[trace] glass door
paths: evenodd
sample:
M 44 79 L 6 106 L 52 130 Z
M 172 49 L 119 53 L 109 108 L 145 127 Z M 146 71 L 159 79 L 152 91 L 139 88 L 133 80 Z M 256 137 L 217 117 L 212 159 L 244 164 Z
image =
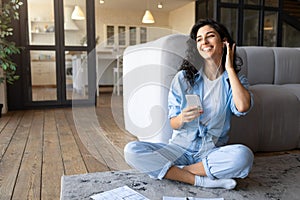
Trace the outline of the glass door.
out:
M 28 0 L 28 24 L 29 46 L 41 46 L 36 48 L 32 48 L 29 52 L 30 61 L 31 89 L 31 99 L 33 102 L 40 101 L 57 101 L 57 81 L 56 77 L 57 72 L 56 67 L 56 52 L 54 48 L 55 46 L 55 36 L 54 5 L 54 1 L 52 0 L 36 1 L 38 0 Z M 46 45 L 49 48 L 45 48 Z
M 28 104 L 33 105 L 70 105 L 77 100 L 87 103 L 95 103 L 95 98 L 96 78 L 94 77 L 96 73 L 94 49 L 95 41 L 89 38 L 95 38 L 95 31 L 91 31 L 87 34 L 88 30 L 94 30 L 95 25 L 94 14 L 94 1 L 86 0 L 27 0 L 28 28 L 28 45 L 26 49 L 28 50 L 28 58 L 30 65 L 30 74 L 28 90 Z M 92 12 L 85 12 L 90 9 Z

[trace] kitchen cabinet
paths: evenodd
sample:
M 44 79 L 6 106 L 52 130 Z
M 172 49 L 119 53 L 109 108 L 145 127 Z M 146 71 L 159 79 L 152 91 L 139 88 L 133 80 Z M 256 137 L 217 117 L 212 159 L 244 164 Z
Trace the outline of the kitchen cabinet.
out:
M 32 61 L 31 64 L 31 72 L 32 86 L 52 86 L 56 87 L 56 66 L 55 61 Z
M 146 27 L 131 26 L 125 25 L 104 25 L 104 30 L 105 30 L 104 34 L 106 39 L 106 47 L 116 47 L 114 46 L 122 47 L 126 47 L 126 46 L 138 44 L 148 42 L 147 29 Z

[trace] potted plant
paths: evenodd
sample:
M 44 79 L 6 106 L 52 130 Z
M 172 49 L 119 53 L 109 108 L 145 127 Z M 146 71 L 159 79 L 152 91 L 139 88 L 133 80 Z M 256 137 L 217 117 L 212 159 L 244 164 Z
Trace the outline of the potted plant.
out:
M 13 60 L 12 56 L 20 53 L 21 47 L 16 46 L 15 42 L 9 40 L 9 37 L 13 35 L 14 31 L 12 24 L 13 20 L 19 20 L 19 7 L 24 3 L 19 0 L 8 0 L 4 1 L 0 1 L 0 44 L 0 83 L 3 88 L 0 92 L 2 97 L 6 98 L 6 91 L 5 83 L 13 84 L 19 77 L 16 73 L 17 68 L 16 64 Z M 0 107 L 2 110 L 3 102 L 0 102 Z M 0 117 L 2 112 L 0 111 Z

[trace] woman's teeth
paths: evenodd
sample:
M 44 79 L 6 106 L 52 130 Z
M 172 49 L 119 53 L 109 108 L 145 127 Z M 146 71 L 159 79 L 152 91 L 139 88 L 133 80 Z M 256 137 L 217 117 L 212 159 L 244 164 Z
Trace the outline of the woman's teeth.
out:
M 203 48 L 202 51 L 207 52 L 211 50 L 213 48 L 209 47 L 205 47 L 207 48 Z

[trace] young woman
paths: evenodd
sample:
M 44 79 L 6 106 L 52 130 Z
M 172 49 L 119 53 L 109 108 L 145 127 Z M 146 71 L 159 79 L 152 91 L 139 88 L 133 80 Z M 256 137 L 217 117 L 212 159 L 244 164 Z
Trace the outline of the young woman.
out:
M 190 34 L 190 38 L 196 45 L 190 47 L 190 53 L 184 61 L 179 71 L 175 76 L 171 84 L 168 101 L 170 123 L 173 130 L 172 138 L 170 139 L 169 144 L 153 143 L 137 141 L 127 144 L 124 151 L 126 160 L 128 164 L 156 179 L 168 179 L 182 182 L 197 186 L 209 188 L 218 188 L 233 189 L 236 185 L 234 178 L 245 178 L 248 174 L 252 166 L 253 160 L 253 153 L 248 147 L 239 144 L 231 145 L 226 145 L 228 138 L 228 131 L 230 128 L 230 120 L 233 113 L 237 116 L 244 115 L 251 109 L 253 101 L 252 96 L 248 89 L 248 82 L 245 76 L 237 74 L 238 70 L 238 59 L 235 54 L 235 44 L 228 31 L 223 25 L 215 21 L 209 19 L 198 21 L 193 27 Z M 195 94 L 199 96 L 202 105 L 201 109 L 197 106 L 188 106 L 185 94 Z M 193 64 L 188 58 L 194 55 L 192 53 L 195 46 L 205 62 Z M 201 65 L 198 71 L 194 65 Z

